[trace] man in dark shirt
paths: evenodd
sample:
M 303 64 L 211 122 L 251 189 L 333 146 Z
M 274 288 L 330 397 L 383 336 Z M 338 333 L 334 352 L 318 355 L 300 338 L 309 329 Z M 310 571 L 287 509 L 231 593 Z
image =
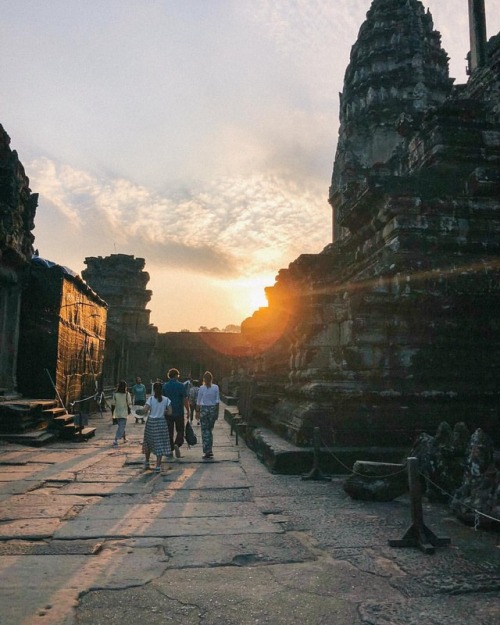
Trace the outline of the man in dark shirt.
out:
M 185 425 L 184 418 L 184 409 L 189 419 L 189 405 L 185 386 L 178 379 L 180 374 L 177 369 L 173 368 L 168 371 L 167 376 L 168 380 L 163 386 L 163 395 L 170 399 L 172 403 L 172 415 L 166 415 L 166 417 L 170 438 L 171 446 L 174 451 L 176 458 L 181 458 L 180 449 L 184 441 L 184 429 Z M 174 441 L 174 425 L 176 434 Z

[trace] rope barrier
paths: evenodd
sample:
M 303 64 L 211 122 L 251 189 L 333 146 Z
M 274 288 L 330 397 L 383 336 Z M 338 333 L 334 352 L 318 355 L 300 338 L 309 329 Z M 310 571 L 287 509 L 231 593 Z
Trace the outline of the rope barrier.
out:
M 467 504 L 461 501 L 460 504 L 471 511 L 475 513 L 475 520 L 474 529 L 477 531 L 479 524 L 479 517 L 483 517 L 496 522 L 500 524 L 500 519 L 491 516 L 486 514 Z M 420 472 L 420 474 L 425 480 L 451 499 L 453 499 L 455 495 L 452 495 L 445 490 L 434 482 L 426 475 Z
M 102 393 L 97 393 L 93 395 L 80 400 L 76 400 L 68 404 L 72 407 L 76 404 L 82 403 L 86 401 L 94 399 L 97 403 L 101 403 L 99 402 L 103 400 L 101 399 L 105 399 L 104 395 L 103 391 Z
M 364 478 L 379 479 L 383 479 L 388 478 L 402 474 L 407 472 L 407 468 L 406 465 L 401 469 L 395 472 L 387 474 L 379 475 L 367 475 L 360 473 L 356 471 L 352 468 L 344 464 L 330 449 L 325 443 L 323 439 L 321 439 L 322 445 L 331 456 L 343 467 L 351 474 L 360 476 Z
M 344 468 L 351 474 L 371 479 L 384 479 L 393 477 L 401 474 L 407 472 L 407 466 L 400 470 L 392 473 L 377 475 L 366 475 L 354 470 L 341 461 L 333 452 L 323 439 L 321 439 L 321 443 L 328 453 Z M 477 531 L 479 527 L 480 517 L 496 522 L 500 524 L 500 519 L 496 518 L 481 511 L 461 501 L 460 504 L 475 514 L 474 529 Z M 451 499 L 455 496 L 449 493 L 437 484 L 431 480 L 428 476 L 421 472 L 418 473 L 426 480 L 426 482 L 431 484 L 442 493 Z

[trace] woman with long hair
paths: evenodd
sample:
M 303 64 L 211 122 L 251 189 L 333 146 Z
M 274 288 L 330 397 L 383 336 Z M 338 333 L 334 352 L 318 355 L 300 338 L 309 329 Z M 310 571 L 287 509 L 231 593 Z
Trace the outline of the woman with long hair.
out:
M 196 404 L 196 408 L 197 418 L 200 422 L 202 439 L 202 445 L 204 454 L 203 459 L 213 459 L 213 428 L 218 417 L 220 397 L 219 396 L 219 388 L 217 384 L 213 383 L 213 375 L 207 370 L 203 376 L 203 385 L 199 388 Z
M 113 413 L 113 418 L 116 419 L 118 425 L 113 444 L 114 448 L 118 446 L 118 440 L 122 438 L 126 443 L 126 434 L 125 432 L 128 415 L 130 411 L 131 401 L 131 397 L 127 388 L 127 384 L 125 380 L 121 380 L 118 385 L 116 390 L 113 395 L 111 402 Z
M 167 414 L 171 414 L 172 409 L 170 400 L 162 394 L 162 384 L 156 381 L 153 386 L 153 395 L 147 399 L 144 408 L 144 415 L 149 415 L 145 425 L 142 449 L 145 455 L 144 468 L 147 471 L 150 467 L 150 456 L 152 452 L 156 457 L 156 463 L 155 472 L 160 473 L 161 469 L 161 461 L 163 456 L 171 457 L 172 453 L 168 428 L 165 416 Z

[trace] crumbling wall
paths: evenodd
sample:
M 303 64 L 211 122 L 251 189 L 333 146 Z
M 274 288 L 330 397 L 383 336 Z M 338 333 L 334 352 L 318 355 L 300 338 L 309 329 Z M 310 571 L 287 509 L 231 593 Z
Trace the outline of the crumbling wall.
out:
M 17 383 L 16 375 L 18 346 L 20 305 L 23 273 L 32 255 L 34 237 L 32 233 L 38 198 L 37 194 L 30 193 L 29 180 L 19 159 L 17 153 L 10 148 L 10 137 L 0 124 L 0 395 L 8 395 L 16 391 Z

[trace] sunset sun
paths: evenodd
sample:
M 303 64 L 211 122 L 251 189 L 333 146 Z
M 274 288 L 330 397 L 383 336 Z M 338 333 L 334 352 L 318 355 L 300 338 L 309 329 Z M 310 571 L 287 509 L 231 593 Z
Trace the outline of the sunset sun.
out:
M 234 284 L 235 291 L 237 290 L 239 294 L 239 310 L 246 316 L 250 316 L 257 310 L 262 307 L 266 307 L 268 304 L 265 294 L 265 288 L 274 285 L 275 281 L 274 275 L 255 277 L 236 280 Z

